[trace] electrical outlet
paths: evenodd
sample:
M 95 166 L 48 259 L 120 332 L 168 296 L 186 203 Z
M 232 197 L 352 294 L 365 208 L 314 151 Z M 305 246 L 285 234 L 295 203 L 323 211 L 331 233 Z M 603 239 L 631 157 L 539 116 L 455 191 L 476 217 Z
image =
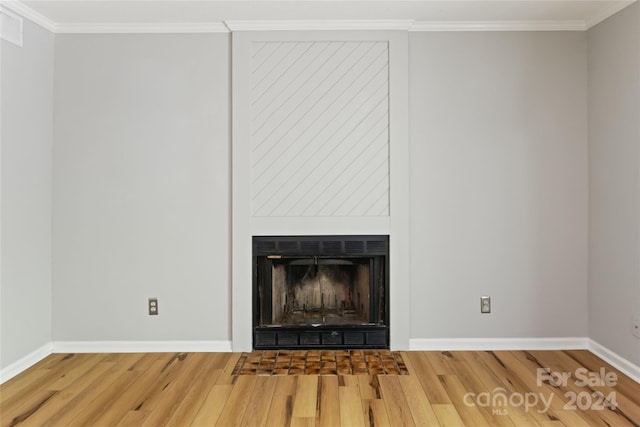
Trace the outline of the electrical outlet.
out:
M 481 299 L 481 313 L 482 313 L 486 314 L 491 313 L 491 298 L 488 296 L 482 296 Z
M 634 336 L 640 338 L 640 315 L 633 316 L 632 332 Z
M 149 298 L 148 301 L 148 314 L 151 315 L 158 315 L 158 299 L 156 298 Z

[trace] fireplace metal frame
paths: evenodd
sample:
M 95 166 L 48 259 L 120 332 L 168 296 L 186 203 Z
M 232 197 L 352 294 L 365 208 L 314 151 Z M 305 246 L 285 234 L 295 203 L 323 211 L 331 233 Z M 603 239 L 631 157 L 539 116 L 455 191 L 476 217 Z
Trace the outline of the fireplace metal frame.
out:
M 253 348 L 257 350 L 268 349 L 334 349 L 355 348 L 388 349 L 390 341 L 389 316 L 389 235 L 330 235 L 328 236 L 254 236 L 252 241 L 253 277 L 252 295 L 253 327 Z M 329 324 L 309 325 L 261 325 L 260 295 L 267 297 L 271 291 L 271 283 L 261 283 L 259 277 L 270 277 L 273 263 L 269 260 L 280 257 L 372 258 L 376 260 L 374 269 L 383 269 L 382 273 L 378 271 L 372 272 L 372 279 L 382 276 L 384 281 L 383 295 L 379 294 L 377 286 L 371 286 L 370 309 L 370 319 L 377 317 L 380 321 L 362 324 L 333 325 Z M 258 275 L 261 268 L 263 276 Z M 380 311 L 376 317 L 376 310 Z

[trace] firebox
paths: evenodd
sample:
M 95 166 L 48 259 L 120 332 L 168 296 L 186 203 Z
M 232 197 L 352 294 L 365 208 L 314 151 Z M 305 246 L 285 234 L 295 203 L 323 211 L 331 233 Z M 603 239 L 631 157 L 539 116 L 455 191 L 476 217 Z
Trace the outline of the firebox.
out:
M 342 236 L 253 236 L 253 345 L 255 349 L 323 348 L 328 349 L 351 348 L 389 348 L 389 275 L 388 271 L 389 237 L 385 235 Z

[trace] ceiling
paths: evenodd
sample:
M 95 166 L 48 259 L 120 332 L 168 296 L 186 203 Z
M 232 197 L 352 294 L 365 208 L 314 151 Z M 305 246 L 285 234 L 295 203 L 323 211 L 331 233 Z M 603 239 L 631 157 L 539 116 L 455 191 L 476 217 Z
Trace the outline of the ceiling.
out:
M 226 30 L 229 22 L 268 21 L 280 23 L 305 21 L 322 22 L 375 22 L 402 21 L 410 28 L 427 30 L 432 29 L 463 28 L 508 29 L 515 26 L 534 29 L 585 30 L 637 0 L 594 0 L 590 1 L 574 0 L 394 0 L 298 0 L 294 1 L 248 0 L 217 1 L 211 0 L 51 0 L 40 1 L 24 0 L 20 1 L 2 0 L 7 7 L 57 32 L 81 32 L 83 28 L 111 28 L 135 25 L 201 25 L 205 24 L 218 25 Z

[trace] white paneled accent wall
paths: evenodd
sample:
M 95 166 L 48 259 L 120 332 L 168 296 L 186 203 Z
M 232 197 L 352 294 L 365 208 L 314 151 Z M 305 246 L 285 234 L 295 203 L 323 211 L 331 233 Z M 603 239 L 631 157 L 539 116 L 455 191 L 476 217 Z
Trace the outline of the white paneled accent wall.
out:
M 389 212 L 389 56 L 388 41 L 261 41 L 252 43 L 251 62 L 251 164 L 252 215 L 257 217 L 358 216 L 387 216 Z

